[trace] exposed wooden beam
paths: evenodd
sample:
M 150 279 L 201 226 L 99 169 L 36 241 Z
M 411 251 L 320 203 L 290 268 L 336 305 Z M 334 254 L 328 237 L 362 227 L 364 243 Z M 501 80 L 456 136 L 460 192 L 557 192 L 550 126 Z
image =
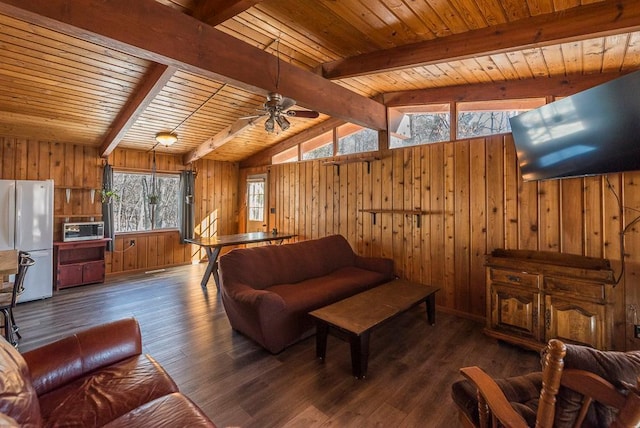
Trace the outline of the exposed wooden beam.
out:
M 577 7 L 550 14 L 541 15 L 521 20 L 389 49 L 377 51 L 326 63 L 321 66 L 321 74 L 331 80 L 404 68 L 445 62 L 561 43 L 632 31 L 640 30 L 640 2 L 636 0 L 609 0 Z
M 298 105 L 376 130 L 386 129 L 386 110 L 382 104 L 353 92 L 313 73 L 283 62 L 277 67 L 275 57 L 197 20 L 152 0 L 111 0 L 107 1 L 79 0 L 0 0 L 0 13 L 104 46 L 122 51 L 134 56 L 178 68 L 264 95 L 275 91 L 297 100 Z M 276 71 L 280 69 L 280 78 L 276 79 Z
M 99 152 L 101 157 L 108 157 L 117 146 L 125 134 L 162 89 L 176 71 L 175 67 L 169 67 L 165 65 L 154 63 L 149 69 L 143 80 L 137 89 L 120 112 L 112 124 L 100 147 Z
M 227 20 L 232 18 L 240 13 L 261 2 L 263 0 L 200 0 L 193 11 L 192 16 L 199 20 L 208 24 L 208 25 L 215 26 Z
M 187 164 L 195 161 L 203 157 L 217 148 L 221 146 L 235 137 L 246 129 L 253 126 L 260 119 L 254 118 L 243 118 L 238 120 L 201 144 L 195 149 L 190 151 L 183 156 L 183 164 Z
M 383 95 L 384 104 L 388 107 L 394 107 L 440 103 L 471 101 L 479 101 L 542 97 L 549 96 L 562 97 L 571 95 L 622 76 L 627 73 L 616 73 L 599 74 L 527 79 L 523 80 L 455 86 L 429 89 L 388 93 Z

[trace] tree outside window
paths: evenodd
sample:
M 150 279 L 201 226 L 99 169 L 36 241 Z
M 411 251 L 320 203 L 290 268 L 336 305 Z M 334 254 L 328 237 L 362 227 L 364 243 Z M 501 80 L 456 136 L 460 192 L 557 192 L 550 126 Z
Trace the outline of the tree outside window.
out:
M 389 108 L 389 124 L 390 148 L 405 147 L 451 140 L 450 125 L 450 108 L 449 104 L 435 104 L 433 105 Z
M 143 173 L 128 173 L 114 171 L 113 178 L 113 188 L 120 197 L 113 202 L 114 218 L 114 232 L 130 232 L 174 228 L 178 228 L 178 210 L 179 176 L 172 174 L 156 174 L 155 195 L 153 189 L 153 175 Z
M 543 98 L 532 98 L 530 99 L 517 99 L 471 102 L 462 102 L 457 104 L 457 139 L 472 138 L 477 137 L 511 132 L 509 118 L 544 105 L 546 100 Z
M 342 155 L 372 151 L 378 150 L 378 132 L 364 127 L 348 123 L 337 128 L 338 142 L 337 154 Z

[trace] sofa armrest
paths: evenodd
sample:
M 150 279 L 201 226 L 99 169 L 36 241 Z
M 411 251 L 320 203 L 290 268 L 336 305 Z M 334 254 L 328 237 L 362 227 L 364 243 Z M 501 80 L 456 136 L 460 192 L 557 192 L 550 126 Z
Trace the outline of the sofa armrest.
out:
M 57 341 L 27 352 L 23 354 L 29 368 L 33 384 L 38 395 L 42 395 L 99 368 L 105 367 L 133 356 L 140 355 L 142 351 L 141 333 L 137 322 L 133 317 L 93 327 Z
M 283 310 L 286 306 L 284 300 L 278 295 L 267 290 L 263 290 L 255 289 L 249 285 L 238 283 L 234 283 L 234 285 L 223 290 L 232 300 L 243 306 L 248 307 L 257 308 L 261 311 L 264 309 L 271 312 Z
M 389 279 L 392 279 L 394 275 L 394 267 L 393 260 L 388 258 L 370 257 L 365 257 L 356 255 L 355 260 L 355 266 L 361 268 L 382 273 L 383 274 L 389 275 Z

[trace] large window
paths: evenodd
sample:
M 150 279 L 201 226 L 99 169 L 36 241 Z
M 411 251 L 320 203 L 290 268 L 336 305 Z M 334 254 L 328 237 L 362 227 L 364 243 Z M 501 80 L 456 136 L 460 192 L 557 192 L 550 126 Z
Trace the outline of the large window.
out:
M 138 173 L 114 172 L 113 188 L 119 197 L 114 199 L 113 203 L 114 219 L 114 232 L 124 232 L 145 231 L 178 227 L 178 210 L 179 176 L 172 174 L 156 174 L 155 183 L 151 174 Z
M 447 103 L 443 104 L 393 108 L 389 108 L 389 124 L 390 148 L 395 148 L 446 141 L 450 141 L 450 105 Z

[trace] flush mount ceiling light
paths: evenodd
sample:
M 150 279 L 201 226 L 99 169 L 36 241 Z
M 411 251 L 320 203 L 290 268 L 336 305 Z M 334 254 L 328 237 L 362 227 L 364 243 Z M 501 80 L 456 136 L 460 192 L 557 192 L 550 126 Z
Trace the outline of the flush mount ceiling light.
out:
M 160 144 L 164 146 L 169 146 L 177 142 L 178 138 L 177 134 L 172 132 L 162 131 L 164 132 L 158 132 L 155 137 L 156 140 L 158 144 Z

